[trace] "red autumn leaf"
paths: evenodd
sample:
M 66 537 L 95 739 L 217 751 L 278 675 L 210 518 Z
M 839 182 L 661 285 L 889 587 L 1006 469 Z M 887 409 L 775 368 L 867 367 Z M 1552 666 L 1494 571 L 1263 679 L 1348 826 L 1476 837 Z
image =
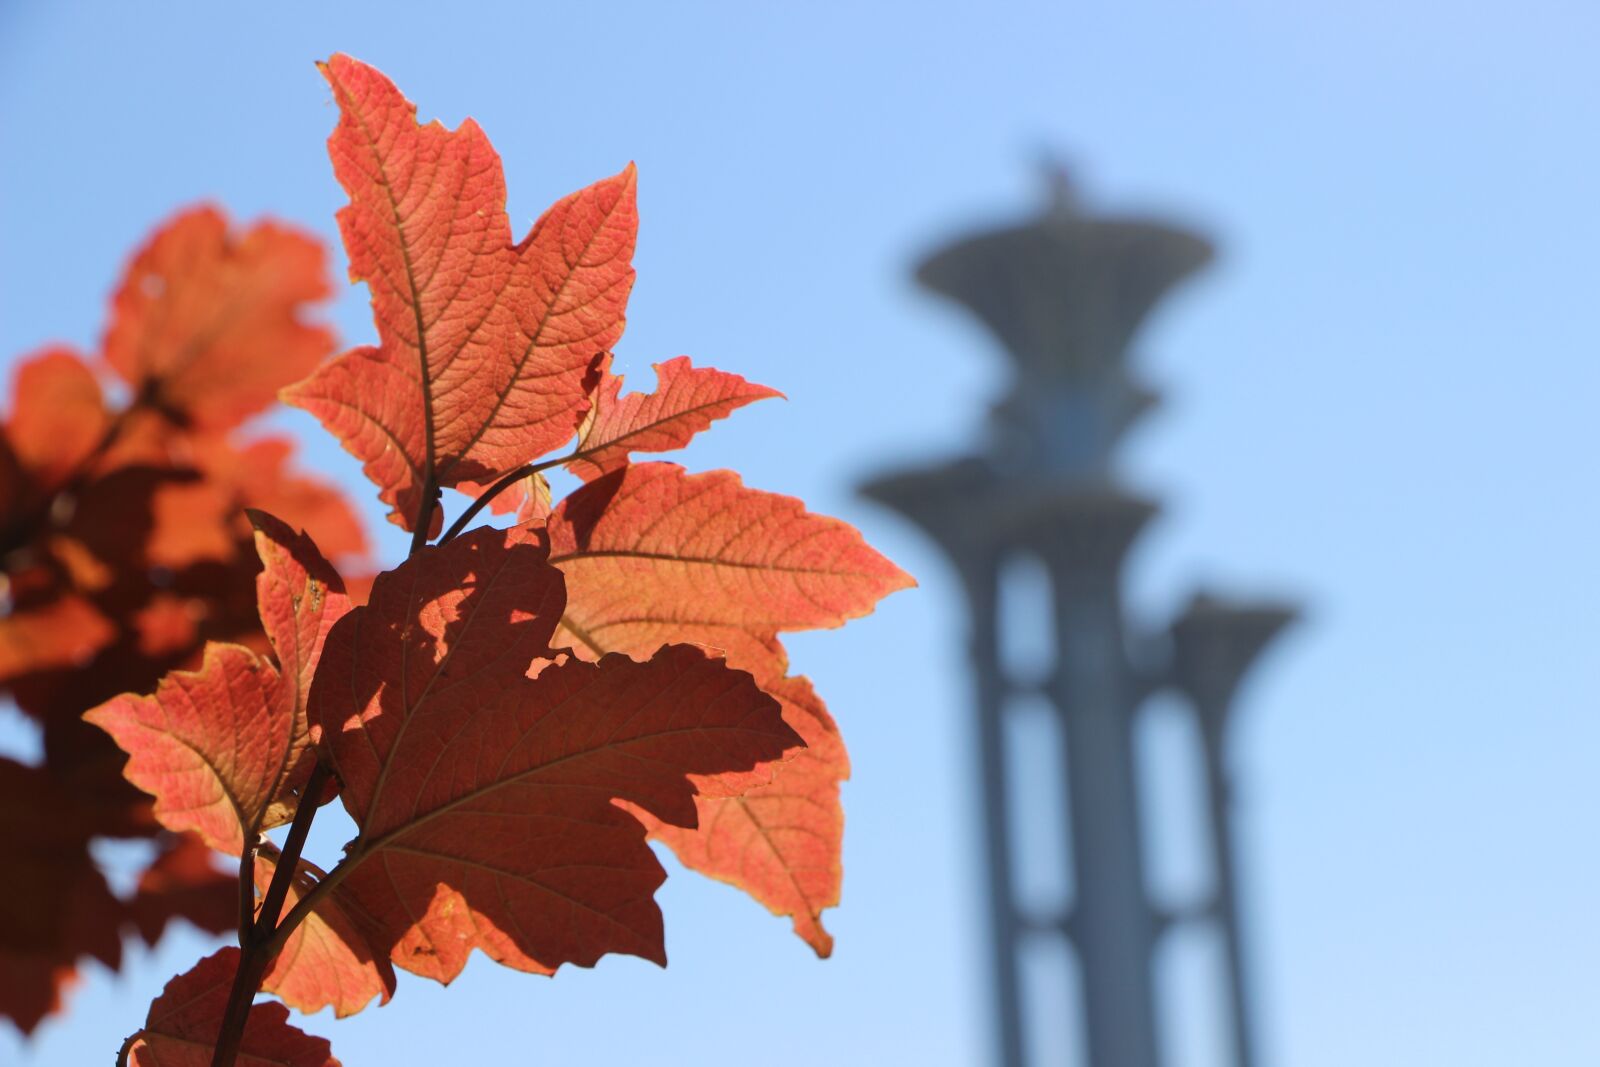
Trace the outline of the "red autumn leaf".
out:
M 741 771 L 778 758 L 799 741 L 750 677 L 690 647 L 667 647 L 646 663 L 613 655 L 595 664 L 574 660 L 544 662 L 563 606 L 562 578 L 540 545 L 488 527 L 418 554 L 374 583 L 370 605 L 352 611 L 331 633 L 311 696 L 312 714 L 343 785 L 342 800 L 362 830 L 335 878 L 387 933 L 396 964 L 445 982 L 458 974 L 474 946 L 508 966 L 548 974 L 564 963 L 591 965 L 605 952 L 626 952 L 664 963 L 660 914 L 652 894 L 665 875 L 645 841 L 644 828 L 613 802 L 624 801 L 674 825 L 694 825 L 692 776 Z
M 141 875 L 133 899 L 127 904 L 130 915 L 140 935 L 147 944 L 154 946 L 172 919 L 185 919 L 204 931 L 220 934 L 235 929 L 238 921 L 238 896 L 237 870 L 225 872 L 217 869 L 213 862 L 214 853 L 197 834 L 186 833 L 173 837 Z
M 240 960 L 240 950 L 229 946 L 201 960 L 191 970 L 170 980 L 160 996 L 152 1002 L 144 1027 L 125 1042 L 118 1064 L 133 1067 L 210 1067 L 232 982 Z M 288 1024 L 289 1011 L 278 1003 L 259 1003 L 249 1009 L 236 1062 L 239 1067 L 340 1067 L 326 1039 L 312 1036 Z
M 588 483 L 565 499 L 549 519 L 551 559 L 567 576 L 568 598 L 562 636 L 597 652 L 618 651 L 647 654 L 667 641 L 693 641 L 724 649 L 743 666 L 774 646 L 771 636 L 779 632 L 832 627 L 869 612 L 881 597 L 912 584 L 910 578 L 874 550 L 846 523 L 807 512 L 797 499 L 746 488 L 735 473 L 724 470 L 689 476 L 676 464 L 656 462 L 631 466 Z
M 630 452 L 665 452 L 685 447 L 696 434 L 740 407 L 760 399 L 783 396 L 778 391 L 749 382 L 737 375 L 708 368 L 694 368 L 688 357 L 681 356 L 654 366 L 657 378 L 656 391 L 619 396 L 624 378 L 604 369 L 591 408 L 580 433 L 579 457 L 566 466 L 586 481 L 627 464 Z
M 0 855 L 5 857 L 5 890 L 0 895 L 0 1016 L 11 1018 L 25 1034 L 46 1015 L 58 1009 L 63 990 L 73 980 L 79 958 L 92 955 L 114 969 L 120 961 L 123 907 L 110 891 L 87 850 L 93 827 L 68 791 L 44 768 L 28 766 L 0 757 Z
M 96 512 L 95 530 L 105 530 L 107 513 L 126 514 L 137 507 L 117 507 L 117 497 L 132 493 L 149 506 L 150 531 L 140 537 L 114 537 L 119 550 L 141 549 L 147 563 L 175 570 L 203 561 L 226 563 L 238 556 L 238 542 L 251 531 L 242 509 L 263 510 L 306 532 L 330 560 L 366 557 L 366 536 L 352 506 L 330 485 L 294 472 L 289 465 L 294 446 L 279 437 L 263 437 L 239 447 L 219 438 L 189 442 L 195 454 L 183 456 L 195 469 L 164 470 L 141 467 L 119 470 L 95 487 L 87 506 Z
M 500 159 L 479 127 L 469 119 L 453 132 L 439 124 L 417 125 L 415 108 L 381 72 L 338 54 L 323 66 L 341 115 L 328 144 L 336 175 L 351 199 L 338 216 L 354 279 L 368 282 L 380 344 L 347 352 L 283 395 L 314 414 L 360 459 L 398 524 L 411 530 L 426 495 L 436 488 L 489 481 L 569 440 L 583 417 L 598 358 L 620 337 L 633 274 L 631 263 L 637 221 L 633 167 L 554 204 L 521 242 L 513 244 Z
M 154 660 L 177 653 L 192 646 L 198 631 L 198 620 L 204 607 L 187 598 L 160 593 L 152 597 L 146 606 L 134 613 L 131 620 L 136 636 L 138 653 Z
M 144 545 L 145 557 L 151 564 L 173 570 L 202 561 L 226 562 L 234 556 L 235 546 L 231 523 L 238 510 L 229 486 L 203 477 L 183 481 L 172 481 L 160 486 L 151 496 L 152 530 Z
M 307 1015 L 331 1006 L 340 1018 L 360 1012 L 375 996 L 388 1003 L 397 982 L 387 951 L 369 920 L 342 886 L 323 896 L 307 917 L 290 934 L 264 978 L 262 988 Z M 291 909 L 326 875 L 314 865 L 301 859 L 285 900 L 285 911 Z M 257 855 L 254 884 L 264 896 L 280 860 L 276 847 L 265 845 Z
M 71 349 L 52 348 L 21 361 L 15 369 L 12 411 L 5 430 L 17 459 L 40 489 L 54 489 L 74 473 L 93 453 L 106 434 L 110 421 L 99 383 L 90 367 Z
M 0 945 L 0 1017 L 10 1017 L 24 1034 L 31 1032 L 43 1018 L 60 1010 L 66 991 L 77 981 L 79 961 L 88 956 L 115 970 L 121 963 L 121 904 L 112 895 L 85 852 L 84 862 L 75 868 L 79 876 L 61 895 L 34 912 L 35 917 L 57 914 L 62 920 L 61 938 L 50 947 L 13 949 Z
M 541 526 L 547 521 L 553 506 L 552 490 L 547 478 L 542 472 L 534 472 L 524 479 L 519 489 L 521 500 L 517 512 L 517 521 L 521 524 Z
M 85 714 L 86 719 L 109 732 L 130 757 L 125 774 L 130 781 L 156 798 L 155 815 L 171 830 L 195 830 L 214 848 L 236 854 L 263 829 L 288 822 L 312 762 L 304 699 L 327 632 L 350 607 L 338 577 L 303 534 L 297 535 L 276 519 L 256 512 L 257 546 L 264 568 L 256 583 L 261 621 L 279 661 L 276 666 L 239 645 L 208 644 L 200 671 L 174 671 L 165 677 L 152 697 L 123 695 Z
M 252 508 L 277 517 L 294 528 L 304 530 L 325 557 L 334 562 L 364 560 L 370 550 L 362 523 L 348 499 L 332 485 L 294 471 L 290 462 L 295 447 L 289 440 L 279 437 L 263 437 L 237 447 L 211 449 L 202 463 L 209 476 L 236 487 L 235 499 Z
M 206 638 L 238 640 L 265 650 L 251 589 L 258 567 L 238 505 L 267 500 L 298 518 L 297 509 L 332 515 L 314 483 L 278 471 L 283 457 L 233 443 L 225 432 L 330 350 L 329 334 L 298 321 L 308 301 L 325 295 L 322 254 L 316 241 L 270 225 L 230 236 L 217 211 L 186 212 L 156 234 L 127 271 L 102 350 L 90 364 L 66 348 L 51 348 L 18 364 L 0 445 L 0 683 L 6 696 L 42 729 L 42 762 L 27 771 L 52 787 L 49 804 L 0 793 L 0 838 L 7 838 L 12 817 L 57 829 L 73 823 L 69 854 L 45 857 L 69 882 L 24 875 L 26 847 L 0 845 L 11 889 L 5 900 L 23 910 L 31 945 L 0 935 L 0 1011 L 28 1028 L 57 1007 L 82 955 L 117 966 L 124 930 L 136 927 L 149 938 L 178 914 L 210 929 L 234 928 L 239 910 L 236 884 L 209 867 L 209 849 L 188 839 L 161 854 L 125 902 L 111 895 L 89 849 L 92 837 L 154 838 L 161 830 L 148 798 L 123 777 L 127 757 L 107 733 L 81 719 L 84 712 L 122 691 L 149 692 L 172 666 L 194 666 Z M 109 405 L 95 371 L 108 365 L 127 381 L 123 406 Z
M 229 428 L 273 403 L 280 388 L 308 374 L 334 346 L 327 330 L 300 321 L 305 307 L 328 296 L 323 248 L 315 238 L 274 222 L 261 222 L 242 233 L 233 233 L 219 210 L 203 206 L 179 214 L 160 229 L 134 258 L 113 301 L 113 315 L 102 345 L 105 361 L 141 395 L 152 397 L 160 408 L 181 413 L 189 423 L 215 429 Z
M 785 719 L 808 746 L 777 768 L 770 784 L 757 785 L 734 796 L 697 796 L 698 826 L 690 830 L 646 818 L 652 837 L 668 845 L 687 867 L 742 888 L 776 915 L 790 915 L 796 933 L 822 957 L 830 956 L 834 940 L 821 924 L 821 912 L 839 903 L 842 871 L 840 857 L 844 822 L 839 800 L 840 784 L 849 774 L 848 758 L 834 722 L 805 678 L 783 678 L 762 687 L 780 701 Z
M 115 635 L 111 624 L 84 598 L 67 593 L 45 603 L 18 608 L 0 619 L 0 682 L 34 671 L 80 665 Z
M 57 957 L 26 953 L 16 953 L 0 948 L 0 1018 L 9 1018 L 24 1035 L 30 1034 L 44 1018 L 63 1010 L 67 990 L 76 982 L 76 966 L 69 962 L 63 963 Z
M 562 629 L 583 656 L 619 651 L 639 658 L 670 641 L 695 641 L 723 649 L 730 666 L 753 672 L 762 688 L 780 700 L 785 720 L 809 746 L 775 770 L 771 783 L 752 785 L 736 776 L 701 784 L 698 828 L 686 830 L 652 824 L 652 834 L 671 846 L 685 865 L 739 886 L 776 913 L 792 915 L 796 931 L 822 956 L 831 952 L 832 940 L 820 924 L 820 912 L 838 902 L 843 819 L 838 786 L 849 774 L 847 755 L 830 716 L 804 679 L 784 678 L 787 665 L 777 632 L 835 625 L 868 611 L 883 595 L 911 584 L 910 579 L 871 549 L 844 523 L 807 514 L 797 501 L 748 489 L 727 471 L 689 477 L 676 465 L 653 463 L 633 466 L 593 481 L 565 500 L 548 522 L 553 562 L 567 574 L 568 602 Z
M 562 200 L 513 244 L 499 159 L 475 125 L 418 127 L 414 109 L 378 72 L 338 55 L 324 68 L 341 115 L 329 149 L 351 203 L 339 216 L 355 279 L 369 284 L 380 344 L 349 352 L 292 393 L 360 457 L 402 525 L 421 526 L 440 487 L 470 492 L 579 435 L 574 472 L 591 483 L 552 516 L 548 483 L 536 472 L 504 495 L 537 530 L 474 532 L 374 580 L 371 606 L 352 612 L 337 576 L 304 535 L 257 516 L 259 629 L 239 507 L 261 504 L 305 527 L 336 557 L 365 550 L 359 524 L 332 490 L 286 471 L 283 443 L 238 444 L 228 432 L 327 351 L 327 335 L 296 317 L 325 291 L 315 244 L 270 224 L 236 236 L 216 211 L 190 211 L 158 233 L 130 266 L 100 355 L 132 386 L 128 407 L 109 413 L 92 371 L 62 351 L 28 365 L 0 445 L 4 619 L 0 621 L 0 681 L 44 730 L 43 774 L 73 799 L 37 818 L 38 792 L 0 812 L 0 850 L 32 884 L 0 909 L 0 1010 L 29 1026 L 54 1006 L 83 954 L 116 963 L 120 928 L 133 922 L 150 939 L 176 914 L 217 930 L 242 918 L 246 961 L 229 949 L 172 982 L 121 1059 L 166 1067 L 209 1062 L 236 972 L 306 1010 L 357 1011 L 394 989 L 393 961 L 447 982 L 476 947 L 512 966 L 542 973 L 618 950 L 665 962 L 654 891 L 664 877 L 645 836 L 666 840 L 694 867 L 745 886 L 826 955 L 820 912 L 838 900 L 839 785 L 849 768 L 836 728 L 804 679 L 788 678 L 780 631 L 842 624 L 909 580 L 842 524 L 806 514 L 796 501 L 747 490 L 726 472 L 693 478 L 665 463 L 627 469 L 632 454 L 677 448 L 731 410 L 774 392 L 680 358 L 658 366 L 655 392 L 625 396 L 601 363 L 622 330 L 636 223 L 633 168 Z M 280 858 L 259 834 L 331 796 L 304 797 L 316 743 L 336 765 L 361 833 L 329 874 L 298 857 L 307 820 L 297 819 Z M 156 817 L 178 829 L 126 905 L 110 895 L 87 850 L 95 835 L 157 836 Z M 241 1062 L 323 1066 L 337 1062 L 273 1005 L 250 1010 Z M 262 918 L 249 922 L 250 880 L 227 900 L 206 845 L 253 854 Z M 269 930 L 286 888 L 289 926 Z
M 0 521 L 0 535 L 9 541 L 12 535 L 9 528 L 15 526 L 22 506 L 27 480 L 8 437 L 5 433 L 0 433 L 0 514 L 7 517 Z
M 80 590 L 98 592 L 121 581 L 141 582 L 150 565 L 176 570 L 200 561 L 224 562 L 233 558 L 238 550 L 229 527 L 237 507 L 225 487 L 206 479 L 195 469 L 162 465 L 141 465 L 114 468 L 84 483 L 79 493 L 57 497 L 60 516 L 50 536 L 50 547 Z

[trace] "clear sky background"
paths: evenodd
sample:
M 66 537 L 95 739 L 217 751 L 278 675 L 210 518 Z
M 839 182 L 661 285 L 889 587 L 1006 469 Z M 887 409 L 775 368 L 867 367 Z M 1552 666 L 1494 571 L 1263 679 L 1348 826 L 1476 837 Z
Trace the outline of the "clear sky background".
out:
M 643 224 L 622 366 L 647 386 L 650 362 L 682 353 L 784 390 L 791 399 L 742 411 L 686 454 L 691 468 L 738 467 L 750 482 L 847 518 L 923 582 L 848 629 L 795 639 L 794 660 L 832 704 L 852 749 L 844 906 L 829 918 L 839 949 L 824 963 L 738 892 L 675 870 L 664 891 L 670 969 L 620 958 L 544 981 L 476 959 L 451 990 L 404 974 L 394 1003 L 347 1020 L 306 1019 L 347 1063 L 967 1065 L 984 1062 L 987 989 L 961 622 L 954 580 L 918 533 L 852 495 L 868 473 L 950 454 L 974 439 L 1005 368 L 977 326 L 914 290 L 906 272 L 917 255 L 965 226 L 1026 215 L 1041 199 L 1034 160 L 1048 148 L 1074 164 L 1091 206 L 1158 213 L 1201 227 L 1221 244 L 1219 263 L 1165 307 L 1140 339 L 1140 367 L 1169 400 L 1130 440 L 1124 470 L 1167 507 L 1132 559 L 1130 594 L 1139 619 L 1159 625 L 1196 586 L 1298 597 L 1310 613 L 1250 684 L 1236 735 L 1247 897 L 1268 1067 L 1600 1063 L 1600 660 L 1595 656 L 1600 426 L 1599 10 L 1582 0 L 985 4 L 280 4 L 253 14 L 207 4 L 0 3 L 0 359 L 57 338 L 92 345 L 123 259 L 153 224 L 187 201 L 211 197 L 245 220 L 270 212 L 334 239 L 338 191 L 322 148 L 335 112 L 311 61 L 340 49 L 379 65 L 433 118 L 478 118 L 503 156 L 518 231 L 556 197 L 638 160 Z M 112 975 L 92 969 L 68 1012 L 26 1045 L 0 1026 L 0 1063 L 106 1063 L 166 979 L 201 953 L 201 938 L 179 935 Z M 306 418 L 290 417 L 311 466 L 353 488 L 389 562 L 404 554 L 353 463 Z M 1190 1015 L 1167 1036 L 1176 1067 L 1207 1067 L 1214 1036 Z M 364 290 L 344 287 L 332 318 L 350 343 L 371 338 Z M 321 824 L 314 850 L 336 852 L 341 828 Z M 0 734 L 13 750 L 28 740 L 13 721 Z

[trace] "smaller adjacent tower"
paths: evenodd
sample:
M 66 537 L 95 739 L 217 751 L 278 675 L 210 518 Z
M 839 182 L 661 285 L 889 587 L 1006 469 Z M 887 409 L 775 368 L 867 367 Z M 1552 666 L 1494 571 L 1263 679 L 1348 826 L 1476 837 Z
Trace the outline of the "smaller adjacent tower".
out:
M 1129 346 L 1146 316 L 1165 294 L 1211 260 L 1211 245 L 1195 234 L 1151 220 L 1096 217 L 1082 212 L 1064 173 L 1056 171 L 1049 210 L 1030 223 L 971 235 L 933 254 L 916 271 L 920 284 L 965 306 L 990 328 L 1015 368 L 1013 386 L 992 410 L 988 436 L 972 453 L 934 466 L 891 473 L 869 482 L 862 492 L 922 526 L 951 560 L 967 594 L 989 887 L 994 999 L 1000 1067 L 1051 1067 L 1028 1058 L 1018 952 L 1028 938 L 1065 938 L 1080 965 L 1082 1002 L 1058 1006 L 1080 1017 L 1090 1067 L 1158 1067 L 1162 1063 L 1151 960 L 1158 940 L 1175 921 L 1215 922 L 1221 930 L 1229 973 L 1227 1007 L 1235 1067 L 1256 1067 L 1235 889 L 1236 869 L 1225 752 L 1229 714 L 1238 684 L 1257 656 L 1294 614 L 1288 607 L 1199 596 L 1167 627 L 1143 631 L 1123 616 L 1122 569 L 1127 552 L 1158 509 L 1155 503 L 1117 484 L 1111 463 L 1118 440 L 1157 399 L 1128 369 Z M 1163 688 L 1179 693 L 1197 720 L 1213 881 L 1209 906 L 1181 916 L 1163 913 L 1151 900 L 1144 868 L 1139 782 L 1135 778 L 1134 724 L 1146 699 Z M 1060 751 L 1051 753 L 1067 799 L 1071 897 L 1028 911 L 1017 901 L 1013 845 L 1035 812 L 1007 809 L 1005 722 L 1020 700 L 1044 695 L 1059 723 Z M 1043 563 L 1051 588 L 1055 639 L 1055 664 L 1044 679 L 1008 677 L 1000 651 L 1013 636 L 1001 631 L 1000 572 L 1024 555 Z M 1156 667 L 1129 652 L 1164 645 L 1166 661 Z

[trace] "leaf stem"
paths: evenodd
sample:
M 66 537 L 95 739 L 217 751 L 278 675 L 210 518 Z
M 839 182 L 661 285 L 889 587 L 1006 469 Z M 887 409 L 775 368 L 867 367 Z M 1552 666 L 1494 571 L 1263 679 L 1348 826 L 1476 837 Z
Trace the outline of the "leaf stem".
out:
M 434 512 L 439 502 L 440 490 L 434 479 L 430 462 L 428 472 L 424 481 L 422 499 L 414 527 L 412 540 L 408 556 L 415 556 L 428 542 Z
M 274 955 L 281 950 L 283 943 L 294 929 L 310 915 L 322 901 L 350 872 L 361 857 L 359 852 L 348 855 L 301 897 L 266 941 L 266 949 Z
M 480 494 L 455 521 L 438 541 L 437 545 L 444 545 L 463 532 L 469 522 L 481 512 L 494 498 L 520 480 L 556 466 L 562 465 L 582 457 L 585 453 L 581 449 L 565 456 L 536 463 L 531 463 L 515 469 L 499 478 Z
M 238 894 L 239 902 L 238 933 L 239 944 L 242 950 L 249 944 L 255 911 L 254 882 L 254 869 L 259 837 L 252 838 L 247 835 L 240 859 Z
M 303 789 L 273 878 L 264 897 L 253 928 L 253 940 L 264 944 L 275 931 L 289 888 L 293 881 L 301 854 L 320 799 L 325 788 L 330 772 L 327 764 L 318 758 Z
M 278 919 L 295 875 L 311 824 L 330 773 L 327 764 L 318 759 L 303 789 L 272 879 L 241 945 L 242 955 L 232 985 L 210 1067 L 234 1067 L 249 1012 L 267 969 L 292 928 L 287 922 L 280 927 Z M 246 892 L 254 892 L 254 861 L 247 868 L 241 863 L 240 879 L 250 885 L 241 887 L 241 899 Z M 298 908 L 290 914 L 297 924 L 304 914 L 295 919 Z M 246 854 L 254 853 L 253 847 L 246 847 Z

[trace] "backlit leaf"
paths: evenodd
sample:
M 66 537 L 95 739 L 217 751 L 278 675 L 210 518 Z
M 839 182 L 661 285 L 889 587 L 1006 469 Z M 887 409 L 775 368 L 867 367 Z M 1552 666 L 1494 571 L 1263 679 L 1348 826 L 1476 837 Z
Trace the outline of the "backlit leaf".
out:
M 82 957 L 94 957 L 113 969 L 120 963 L 123 909 L 94 864 L 88 849 L 92 828 L 71 795 L 45 768 L 30 767 L 0 756 L 0 856 L 4 857 L 5 890 L 0 893 L 0 1017 L 10 1018 L 26 1034 L 46 1015 L 57 1009 Z
M 219 209 L 201 206 L 176 215 L 136 254 L 113 301 L 113 315 L 103 343 L 103 358 L 138 393 L 153 397 L 160 407 L 180 413 L 191 424 L 217 429 L 231 427 L 273 403 L 279 389 L 308 374 L 334 346 L 327 330 L 301 321 L 306 306 L 328 296 L 323 248 L 314 237 L 274 222 L 261 222 L 241 233 L 232 231 Z
M 307 1015 L 331 1006 L 339 1018 L 359 1012 L 376 997 L 386 1004 L 394 991 L 396 979 L 386 948 L 375 944 L 368 921 L 343 886 L 324 896 L 303 922 L 291 933 L 265 977 L 262 988 Z M 314 865 L 301 860 L 284 905 L 286 913 L 326 875 Z M 255 876 L 257 890 L 264 895 L 280 860 L 275 847 L 265 845 L 257 857 Z
M 67 594 L 46 603 L 19 608 L 0 618 L 0 682 L 32 671 L 80 665 L 113 636 L 114 632 L 105 617 L 85 598 Z
M 480 128 L 469 119 L 452 132 L 436 122 L 419 126 L 415 108 L 381 72 L 340 54 L 322 66 L 341 115 L 328 144 L 336 175 L 351 199 L 338 216 L 354 279 L 368 283 L 380 344 L 347 352 L 283 395 L 314 414 L 361 460 L 396 522 L 410 530 L 429 488 L 488 482 L 570 439 L 584 414 L 600 357 L 620 336 L 633 275 L 631 260 L 637 223 L 633 167 L 567 197 L 549 209 L 520 243 L 512 240 L 501 161 Z
M 105 436 L 111 421 L 99 383 L 91 369 L 77 354 L 66 348 L 52 348 L 19 362 L 15 370 L 14 398 L 6 432 L 17 459 L 41 489 L 52 489 L 62 483 L 88 459 Z
M 169 981 L 161 995 L 152 1002 L 144 1027 L 126 1042 L 120 1062 L 133 1067 L 210 1067 L 232 982 L 240 960 L 240 950 L 229 946 L 201 960 L 193 968 Z M 326 1039 L 311 1036 L 288 1023 L 289 1012 L 280 1003 L 256 1003 L 246 1017 L 236 1067 L 340 1067 Z
M 654 366 L 658 382 L 653 392 L 620 395 L 624 378 L 605 369 L 580 435 L 580 457 L 567 465 L 570 471 L 588 480 L 627 464 L 630 452 L 665 452 L 685 447 L 696 434 L 740 407 L 757 400 L 783 396 L 775 390 L 748 382 L 740 376 L 708 368 L 694 368 L 689 358 L 681 356 Z
M 724 470 L 689 476 L 677 465 L 659 462 L 633 465 L 592 481 L 565 499 L 548 521 L 552 562 L 567 575 L 568 603 L 561 635 L 576 646 L 646 655 L 667 641 L 695 641 L 726 650 L 737 663 L 773 648 L 773 635 L 781 632 L 838 626 L 870 611 L 881 597 L 913 583 L 904 573 L 870 547 L 849 524 L 807 512 L 797 499 L 746 488 L 735 473 Z
M 671 846 L 685 865 L 741 887 L 774 912 L 791 916 L 797 933 L 821 955 L 831 953 L 832 939 L 821 925 L 820 912 L 839 902 L 843 819 L 838 786 L 849 774 L 848 758 L 831 717 L 804 678 L 786 678 L 787 660 L 776 633 L 835 624 L 869 611 L 881 596 L 910 584 L 910 579 L 863 543 L 850 526 L 806 513 L 797 501 L 745 488 L 727 471 L 690 477 L 673 464 L 640 464 L 595 480 L 566 499 L 548 522 L 553 561 L 567 574 L 568 604 L 561 631 L 580 655 L 590 657 L 613 651 L 644 658 L 671 641 L 694 641 L 721 649 L 731 666 L 752 672 L 763 689 L 779 700 L 786 721 L 808 746 L 775 770 L 770 784 L 752 784 L 736 775 L 700 783 L 698 826 L 692 830 L 650 822 L 652 835 Z
M 660 915 L 652 894 L 665 875 L 646 843 L 644 827 L 613 802 L 624 801 L 673 826 L 695 825 L 692 776 L 744 771 L 782 756 L 799 741 L 751 678 L 689 646 L 666 647 L 645 663 L 614 655 L 595 662 L 546 659 L 563 603 L 561 573 L 548 564 L 542 545 L 487 527 L 420 553 L 376 581 L 369 605 L 352 611 L 332 632 L 311 694 L 312 713 L 344 787 L 340 796 L 362 830 L 342 871 L 342 886 L 387 933 L 397 965 L 446 982 L 458 974 L 473 947 L 518 969 L 548 974 L 564 963 L 591 965 L 605 952 L 626 952 L 664 963 Z
M 278 658 L 277 665 L 238 645 L 209 644 L 200 670 L 168 673 L 152 696 L 123 695 L 87 713 L 84 718 L 108 731 L 130 756 L 126 778 L 156 798 L 156 816 L 171 830 L 195 830 L 214 848 L 237 854 L 260 830 L 288 822 L 312 761 L 304 698 L 327 632 L 350 607 L 339 579 L 310 542 L 270 516 L 256 512 L 258 550 L 264 568 L 256 583 L 262 625 Z
M 840 856 L 844 821 L 839 799 L 841 782 L 849 775 L 849 763 L 837 727 L 805 678 L 787 678 L 763 687 L 781 703 L 785 720 L 807 744 L 791 760 L 777 767 L 771 784 L 757 785 L 734 796 L 697 796 L 698 826 L 690 829 L 649 821 L 652 836 L 668 845 L 687 867 L 742 888 L 775 914 L 791 916 L 795 932 L 823 958 L 831 954 L 834 938 L 822 927 L 821 912 L 839 904 L 842 869 Z

